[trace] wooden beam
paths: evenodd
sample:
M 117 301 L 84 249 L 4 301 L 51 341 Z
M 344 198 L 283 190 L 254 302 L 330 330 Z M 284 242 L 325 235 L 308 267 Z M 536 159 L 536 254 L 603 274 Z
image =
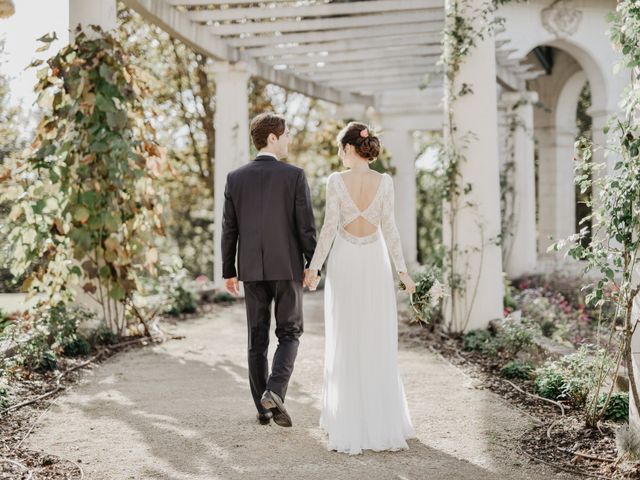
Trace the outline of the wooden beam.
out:
M 175 6 L 213 6 L 234 5 L 249 4 L 260 3 L 260 0 L 256 1 L 257 0 L 164 0 L 169 4 Z M 296 0 L 277 0 L 277 2 L 282 4 L 289 3 L 293 4 Z M 262 0 L 261 3 L 276 3 L 272 0 Z
M 296 67 L 291 70 L 298 74 L 314 74 L 316 73 L 321 75 L 339 72 L 352 72 L 354 71 L 363 72 L 368 69 L 385 68 L 392 68 L 406 66 L 419 66 L 430 67 L 435 66 L 438 57 L 425 57 L 421 59 L 411 58 L 399 58 L 386 60 L 382 59 L 374 61 L 354 62 L 327 64 L 323 67 L 315 66 L 310 66 Z
M 293 32 L 303 32 L 317 30 L 335 30 L 365 26 L 369 28 L 374 28 L 379 25 L 400 24 L 412 22 L 441 22 L 445 19 L 443 9 L 432 9 L 430 10 L 419 11 L 408 13 L 370 14 L 354 16 L 294 21 L 280 21 L 250 22 L 234 24 L 226 24 L 210 27 L 212 32 L 217 35 L 238 35 L 252 33 Z M 189 16 L 193 21 L 198 22 L 197 12 L 190 12 Z
M 365 40 L 361 39 L 353 39 L 331 42 L 298 44 L 294 46 L 280 45 L 277 46 L 271 45 L 263 47 L 257 47 L 243 50 L 249 55 L 253 57 L 267 57 L 273 55 L 290 55 L 319 52 L 339 52 L 395 46 L 440 45 L 441 34 L 432 32 L 430 33 L 411 34 L 400 36 L 393 36 L 377 38 L 375 37 Z
M 244 55 L 228 45 L 221 39 L 211 34 L 209 30 L 189 20 L 186 15 L 168 4 L 163 0 L 123 0 L 126 5 L 136 11 L 146 20 L 157 25 L 171 35 L 179 39 L 199 52 L 212 59 L 234 63 L 243 60 L 246 64 L 247 69 L 251 74 L 281 87 L 299 92 L 305 95 L 335 103 L 361 103 L 365 105 L 372 105 L 374 100 L 369 96 L 354 95 L 347 92 L 335 89 L 297 76 L 291 72 L 277 71 L 271 66 Z
M 230 46 L 237 47 L 265 47 L 271 45 L 295 45 L 303 43 L 342 41 L 346 40 L 380 38 L 390 36 L 427 33 L 440 35 L 444 26 L 442 20 L 432 22 L 414 22 L 403 24 L 394 24 L 379 26 L 375 28 L 361 27 L 330 31 L 320 31 L 271 35 L 255 35 L 243 37 L 232 37 L 225 39 Z
M 343 89 L 348 87 L 377 84 L 390 84 L 406 82 L 414 82 L 418 85 L 425 80 L 426 74 L 421 73 L 419 74 L 415 74 L 392 77 L 374 77 L 364 76 L 358 79 L 345 80 L 327 81 L 326 84 Z
M 428 56 L 440 56 L 441 49 L 440 46 L 419 46 L 417 47 L 392 47 L 388 49 L 383 48 L 372 50 L 367 50 L 333 53 L 326 55 L 317 54 L 311 55 L 301 55 L 281 57 L 266 58 L 262 61 L 270 65 L 280 64 L 286 64 L 287 66 L 316 64 L 320 62 L 326 64 L 331 64 L 339 62 L 345 62 L 371 60 L 383 58 L 399 58 L 408 57 L 417 58 Z
M 203 10 L 192 12 L 191 19 L 203 22 L 254 20 L 282 18 L 301 18 L 346 15 L 353 15 L 394 12 L 412 10 L 443 9 L 443 2 L 439 0 L 369 0 L 357 2 L 290 6 L 285 5 L 272 7 L 232 8 L 209 10 Z
M 421 90 L 421 86 L 419 82 L 406 82 L 404 83 L 398 83 L 391 85 L 383 85 L 379 84 L 363 85 L 356 87 L 352 87 L 348 89 L 350 92 L 355 93 L 376 95 L 378 93 L 386 92 L 390 91 L 403 90 L 409 89 L 419 91 Z M 433 87 L 431 84 L 427 89 L 432 89 Z
M 398 76 L 415 74 L 420 73 L 424 74 L 435 73 L 437 67 L 425 67 L 410 66 L 402 68 L 384 68 L 368 69 L 366 73 L 361 70 L 357 70 L 345 72 L 337 72 L 329 74 L 323 74 L 313 73 L 305 74 L 305 77 L 313 81 L 322 82 L 336 80 L 345 80 L 357 78 L 361 78 L 364 76 L 371 76 L 377 78 L 387 76 Z

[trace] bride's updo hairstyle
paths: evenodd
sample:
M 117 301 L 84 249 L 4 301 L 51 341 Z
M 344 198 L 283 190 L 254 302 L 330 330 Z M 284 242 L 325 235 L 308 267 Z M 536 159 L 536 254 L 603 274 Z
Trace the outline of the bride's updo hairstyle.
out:
M 380 153 L 381 145 L 379 138 L 372 133 L 367 125 L 359 122 L 349 122 L 340 132 L 337 137 L 343 148 L 348 144 L 354 146 L 356 153 L 370 162 L 374 161 Z

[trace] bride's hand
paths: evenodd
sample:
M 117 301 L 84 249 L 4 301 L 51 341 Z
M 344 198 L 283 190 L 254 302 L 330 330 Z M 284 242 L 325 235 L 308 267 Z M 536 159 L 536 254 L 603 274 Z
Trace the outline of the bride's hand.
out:
M 411 294 L 415 293 L 416 289 L 416 286 L 414 282 L 407 272 L 401 272 L 400 274 L 399 272 L 399 277 L 403 284 L 404 284 L 405 288 L 406 291 Z

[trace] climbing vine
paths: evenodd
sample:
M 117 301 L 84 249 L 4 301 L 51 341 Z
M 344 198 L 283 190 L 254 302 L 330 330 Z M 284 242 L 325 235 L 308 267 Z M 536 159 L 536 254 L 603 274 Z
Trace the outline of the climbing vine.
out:
M 512 238 L 515 232 L 517 219 L 515 213 L 518 192 L 516 191 L 515 180 L 516 162 L 515 139 L 517 133 L 521 131 L 535 142 L 534 132 L 527 128 L 523 120 L 518 113 L 519 107 L 530 102 L 528 99 L 522 98 L 516 102 L 508 106 L 506 114 L 506 134 L 504 139 L 505 159 L 500 172 L 500 184 L 501 226 L 500 239 L 503 246 L 502 251 L 502 256 L 503 266 L 508 260 L 512 252 L 513 246 Z
M 463 183 L 460 171 L 461 164 L 466 161 L 466 150 L 474 136 L 473 132 L 458 132 L 453 106 L 463 96 L 473 94 L 473 85 L 465 83 L 458 85 L 457 81 L 461 66 L 480 40 L 494 33 L 496 26 L 502 24 L 503 20 L 493 15 L 499 7 L 514 0 L 491 0 L 483 2 L 479 8 L 471 0 L 452 0 L 446 4 L 445 28 L 443 34 L 443 53 L 439 63 L 444 73 L 445 87 L 445 106 L 444 138 L 440 154 L 444 179 L 443 198 L 446 205 L 446 218 L 448 222 L 450 241 L 445 244 L 445 265 L 444 274 L 450 290 L 450 303 L 451 313 L 450 329 L 463 331 L 468 324 L 472 308 L 475 303 L 480 279 L 480 271 L 475 279 L 468 275 L 464 276 L 456 271 L 458 256 L 464 256 L 467 260 L 470 254 L 475 253 L 480 255 L 480 270 L 482 267 L 484 246 L 490 239 L 485 239 L 483 222 L 477 222 L 481 238 L 481 245 L 461 250 L 457 244 L 457 217 L 462 208 L 475 208 L 465 197 L 473 190 L 470 183 Z M 468 271 L 468 259 L 467 264 L 463 270 Z
M 156 274 L 158 254 L 152 238 L 163 234 L 161 197 L 154 181 L 163 174 L 163 153 L 154 140 L 148 118 L 154 113 L 143 109 L 141 98 L 146 90 L 137 71 L 129 64 L 127 55 L 115 37 L 93 26 L 92 38 L 78 31 L 74 42 L 63 48 L 43 65 L 40 59 L 30 65 L 38 69 L 37 102 L 44 112 L 26 161 L 18 162 L 1 177 L 10 184 L 4 189 L 4 198 L 13 202 L 8 239 L 13 249 L 11 273 L 18 278 L 38 259 L 38 265 L 26 278 L 22 288 L 32 294 L 43 294 L 50 308 L 73 301 L 79 289 L 95 301 L 110 329 L 118 335 L 125 334 L 127 317 L 137 318 L 144 325 L 144 319 L 132 301 L 142 276 Z M 39 39 L 45 49 L 56 38 L 50 34 Z
M 630 411 L 630 416 L 640 417 L 640 397 L 634 371 L 631 344 L 638 322 L 637 304 L 640 285 L 637 278 L 638 260 L 638 250 L 640 246 L 640 126 L 637 120 L 640 109 L 640 12 L 635 1 L 621 0 L 617 5 L 609 35 L 615 49 L 621 53 L 619 67 L 629 69 L 632 73 L 629 84 L 622 96 L 620 113 L 609 120 L 605 133 L 609 135 L 607 145 L 595 145 L 590 137 L 582 137 L 575 143 L 578 160 L 575 181 L 583 194 L 592 188 L 595 193 L 593 200 L 587 201 L 592 213 L 584 220 L 592 223 L 593 233 L 586 225 L 578 233 L 551 245 L 548 249 L 558 251 L 568 246 L 567 255 L 585 263 L 584 271 L 596 274 L 596 279 L 590 286 L 590 292 L 586 299 L 590 304 L 601 307 L 609 302 L 615 305 L 615 313 L 611 321 L 612 337 L 614 331 L 619 331 L 621 339 L 616 358 L 616 373 L 622 363 L 628 371 L 630 396 L 635 404 L 635 411 Z M 605 149 L 605 159 L 613 157 L 616 161 L 612 171 L 608 172 L 606 164 L 593 162 L 594 151 Z M 603 414 L 612 396 L 612 387 L 602 408 L 595 409 L 588 422 L 594 424 Z

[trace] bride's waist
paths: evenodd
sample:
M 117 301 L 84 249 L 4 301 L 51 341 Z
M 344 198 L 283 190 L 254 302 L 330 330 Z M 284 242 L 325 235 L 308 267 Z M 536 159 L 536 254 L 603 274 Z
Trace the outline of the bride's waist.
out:
M 376 241 L 380 238 L 380 228 L 376 229 L 376 231 L 371 234 L 362 236 L 355 235 L 349 232 L 343 228 L 339 226 L 338 231 L 339 235 L 346 240 L 351 243 L 358 244 L 367 244 L 372 243 Z

